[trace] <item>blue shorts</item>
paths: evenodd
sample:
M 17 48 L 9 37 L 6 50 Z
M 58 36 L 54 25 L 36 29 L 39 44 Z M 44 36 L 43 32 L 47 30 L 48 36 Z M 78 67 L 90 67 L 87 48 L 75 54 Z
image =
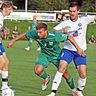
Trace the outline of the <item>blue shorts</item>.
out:
M 86 56 L 80 56 L 77 51 L 73 51 L 66 49 L 62 49 L 60 54 L 58 58 L 60 60 L 65 60 L 68 64 L 73 60 L 74 63 L 76 67 L 79 65 L 86 65 Z
M 0 55 L 4 55 L 2 54 L 6 51 L 5 50 L 3 46 L 1 42 L 0 44 Z

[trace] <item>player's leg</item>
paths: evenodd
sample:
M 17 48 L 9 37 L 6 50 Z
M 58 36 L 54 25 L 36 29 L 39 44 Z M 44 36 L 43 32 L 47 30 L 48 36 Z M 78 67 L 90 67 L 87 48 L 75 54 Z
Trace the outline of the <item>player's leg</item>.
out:
M 32 38 L 30 38 L 28 42 L 28 44 L 26 48 L 24 49 L 28 51 L 31 49 L 32 43 Z
M 36 75 L 37 75 L 43 79 L 42 86 L 42 90 L 45 90 L 47 87 L 48 82 L 49 84 L 50 78 L 49 74 L 47 74 L 44 70 L 44 68 L 47 68 L 49 64 L 49 62 L 46 56 L 47 55 L 45 55 L 41 53 L 37 56 L 39 57 L 37 58 L 34 70 Z
M 77 93 L 78 96 L 83 96 L 83 93 L 82 92 L 85 86 L 87 77 L 86 76 L 87 72 L 86 63 L 86 56 L 81 57 L 83 56 L 81 56 L 77 56 L 79 57 L 74 60 L 74 61 L 76 65 L 79 76 L 78 80 Z
M 64 76 L 65 78 L 65 74 L 66 76 L 66 79 L 69 79 L 70 76 L 67 77 L 68 73 L 67 76 L 65 73 L 64 75 L 64 72 L 66 72 L 67 65 L 72 61 L 73 55 L 67 50 L 62 50 L 59 56 L 60 64 L 59 63 L 59 68 L 55 75 L 55 77 L 53 81 L 51 94 L 47 96 L 55 96 L 56 92 L 57 91 L 62 79 L 63 74 Z M 72 86 L 72 88 L 74 88 L 74 84 Z M 74 81 L 70 82 L 71 83 L 73 83 L 73 82 Z M 69 82 L 68 81 L 68 83 L 69 83 Z
M 2 78 L 2 89 L 6 88 L 7 86 L 8 88 L 8 67 L 9 61 L 6 55 L 4 48 L 2 44 L 0 44 L 0 65 Z
M 64 74 L 63 75 L 63 76 L 66 81 L 66 82 L 72 91 L 73 96 L 76 96 L 76 90 L 73 78 L 69 73 L 68 70 L 65 70 Z M 59 63 L 59 62 L 58 62 L 54 64 L 58 69 Z
M 75 86 L 73 77 L 69 74 L 68 70 L 66 70 L 63 75 L 64 79 L 65 78 L 68 85 L 72 91 L 72 96 L 77 96 L 77 94 Z
M 60 60 L 60 62 L 58 70 L 55 75 L 52 85 L 52 89 L 50 94 L 46 96 L 55 96 L 57 91 L 62 79 L 63 73 L 65 72 L 67 65 L 67 63 L 65 62 L 66 61 Z M 65 63 L 65 64 L 64 65 L 64 63 Z
M 2 70 L 2 89 L 9 87 L 8 86 L 8 69 L 9 61 L 6 55 L 6 53 L 3 53 L 2 58 L 3 65 Z
M 79 75 L 78 84 L 77 89 L 78 91 L 77 92 L 78 96 L 83 96 L 83 93 L 82 92 L 85 86 L 87 77 L 86 76 L 86 65 L 79 65 L 77 68 Z

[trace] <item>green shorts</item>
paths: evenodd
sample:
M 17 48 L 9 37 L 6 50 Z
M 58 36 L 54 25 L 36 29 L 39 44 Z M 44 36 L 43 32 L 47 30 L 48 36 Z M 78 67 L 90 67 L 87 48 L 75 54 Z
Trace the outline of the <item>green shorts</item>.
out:
M 46 69 L 48 67 L 50 63 L 54 64 L 57 68 L 59 65 L 59 60 L 58 62 L 57 57 L 54 56 L 50 56 L 45 54 L 41 52 L 38 56 L 36 60 L 35 64 L 39 64 L 45 67 Z

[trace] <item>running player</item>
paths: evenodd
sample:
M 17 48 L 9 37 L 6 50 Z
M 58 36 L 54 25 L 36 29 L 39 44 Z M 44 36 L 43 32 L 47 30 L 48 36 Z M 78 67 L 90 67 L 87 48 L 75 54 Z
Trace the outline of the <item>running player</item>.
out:
M 12 39 L 9 43 L 7 47 L 8 47 L 8 48 L 12 46 L 15 42 L 16 41 L 22 38 L 23 37 L 27 36 L 27 38 L 31 38 L 37 41 L 41 48 L 41 51 L 38 56 L 35 63 L 36 63 L 35 66 L 34 70 L 36 75 L 42 78 L 43 78 L 42 90 L 45 90 L 47 87 L 47 85 L 50 79 L 50 75 L 49 75 L 44 71 L 45 70 L 43 69 L 48 67 L 50 63 L 52 63 L 58 68 L 59 61 L 57 59 L 59 52 L 60 54 L 60 50 L 61 50 L 59 45 L 61 41 L 65 41 L 68 40 L 75 46 L 78 51 L 79 54 L 82 55 L 84 53 L 82 49 L 80 48 L 72 37 L 73 36 L 69 36 L 58 32 L 56 32 L 53 30 L 47 30 L 47 25 L 45 23 L 41 23 L 37 25 L 36 30 L 37 31 L 33 30 L 26 33 L 23 33 L 14 39 Z M 73 79 L 69 74 L 67 70 L 66 70 L 64 74 L 63 75 L 63 76 L 66 80 L 68 84 L 72 90 L 73 92 L 74 90 L 73 95 L 76 91 L 75 90 L 75 88 L 74 84 Z M 75 96 L 74 94 L 73 96 Z
M 6 53 L 2 43 L 2 38 L 1 37 L 2 33 L 0 33 L 0 67 L 2 78 L 2 88 L 1 89 L 3 94 L 7 89 L 10 90 L 8 89 L 12 90 L 8 87 L 8 69 L 9 61 L 6 55 Z M 4 1 L 2 4 L 1 8 L 0 9 L 0 29 L 2 29 L 3 25 L 4 16 L 6 16 L 11 15 L 9 14 L 13 11 L 14 7 L 16 10 L 16 5 L 15 7 L 11 1 Z
M 58 59 L 60 60 L 60 65 L 58 70 L 53 81 L 51 94 L 47 95 L 50 96 L 55 96 L 56 94 L 56 92 L 60 84 L 62 78 L 62 74 L 65 72 L 66 68 L 71 61 L 73 60 L 74 63 L 76 67 L 77 71 L 79 75 L 77 90 L 77 95 L 80 96 L 84 96 L 82 92 L 85 86 L 87 77 L 86 76 L 86 70 L 87 72 L 86 65 L 86 54 L 85 56 L 79 55 L 76 48 L 75 48 L 68 40 L 64 42 L 64 48 L 62 50 Z M 85 51 L 86 51 L 86 35 L 87 25 L 92 22 L 94 22 L 95 19 L 96 21 L 96 16 L 79 16 L 81 4 L 79 6 L 79 2 L 71 2 L 69 5 L 69 11 L 70 17 L 64 21 L 62 22 L 54 28 L 55 30 L 59 31 L 63 31 L 62 28 L 63 30 L 66 26 L 68 29 L 68 33 L 66 34 L 70 34 L 76 41 L 80 47 L 81 48 Z

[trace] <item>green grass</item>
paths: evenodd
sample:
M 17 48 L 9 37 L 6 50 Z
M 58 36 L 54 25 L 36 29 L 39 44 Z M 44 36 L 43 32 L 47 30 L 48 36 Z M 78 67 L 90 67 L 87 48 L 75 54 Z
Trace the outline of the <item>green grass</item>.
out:
M 14 46 L 8 49 L 6 49 L 7 54 L 10 61 L 9 72 L 9 85 L 13 87 L 15 91 L 15 96 L 45 96 L 50 93 L 51 89 L 51 86 L 54 75 L 56 71 L 55 67 L 51 64 L 50 65 L 46 70 L 52 77 L 52 79 L 48 86 L 48 89 L 45 91 L 41 91 L 41 89 L 42 79 L 35 75 L 34 72 L 34 64 L 36 57 L 38 53 L 36 50 L 37 47 L 35 42 L 33 42 L 32 50 L 28 52 L 24 50 L 28 42 L 26 41 L 17 41 Z M 88 75 L 87 79 L 88 78 L 86 86 L 84 92 L 84 96 L 96 96 L 95 89 L 96 91 L 96 64 L 96 45 L 88 45 L 87 55 L 88 57 Z M 71 91 L 67 85 L 65 81 L 66 80 L 62 80 L 62 82 L 60 86 L 56 96 L 71 96 Z M 78 75 L 74 66 L 72 62 L 69 66 L 69 71 L 72 75 L 75 81 L 77 87 L 77 85 Z M 9 41 L 3 41 L 4 45 L 6 46 L 8 42 Z

